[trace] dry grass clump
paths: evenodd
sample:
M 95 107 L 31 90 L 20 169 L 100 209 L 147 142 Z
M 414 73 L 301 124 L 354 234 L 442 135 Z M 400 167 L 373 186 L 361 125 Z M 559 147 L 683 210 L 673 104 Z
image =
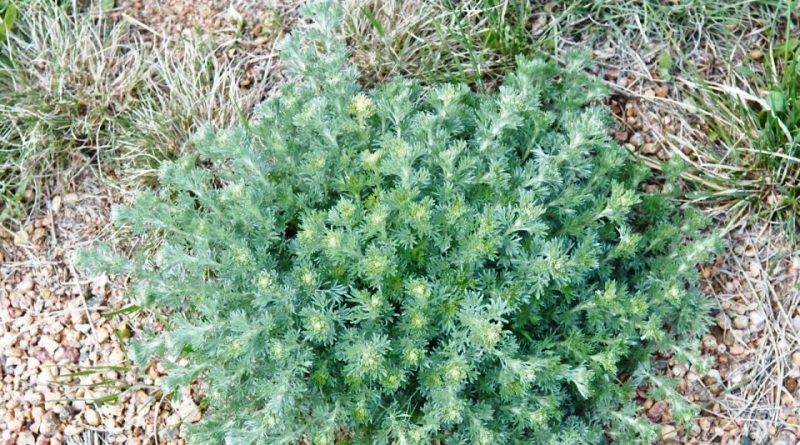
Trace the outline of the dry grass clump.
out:
M 777 53 L 773 44 L 769 42 L 767 51 L 751 50 L 753 57 L 731 69 L 731 75 L 723 82 L 704 81 L 698 82 L 684 81 L 689 107 L 695 110 L 708 110 L 704 115 L 706 143 L 685 160 L 703 181 L 712 185 L 713 191 L 698 190 L 696 197 L 723 207 L 738 222 L 756 216 L 771 220 L 785 221 L 788 229 L 797 227 L 797 216 L 800 211 L 800 70 L 800 53 L 796 48 L 790 53 Z
M 410 76 L 429 82 L 459 80 L 481 87 L 496 85 L 505 71 L 514 66 L 515 57 L 519 54 L 529 54 L 547 45 L 552 46 L 552 41 L 544 42 L 556 26 L 545 21 L 545 6 L 521 1 L 471 0 L 463 2 L 447 0 L 428 1 L 386 2 L 374 0 L 360 1 L 346 0 L 344 4 L 346 16 L 344 31 L 354 53 L 353 60 L 368 82 L 376 82 L 400 75 Z
M 716 5 L 717 13 L 688 15 L 683 22 L 669 16 L 654 16 L 650 27 L 613 31 L 616 35 L 598 54 L 616 74 L 609 86 L 623 98 L 643 104 L 651 120 L 644 130 L 653 143 L 635 147 L 655 169 L 664 169 L 661 161 L 671 159 L 675 171 L 679 170 L 687 190 L 687 199 L 718 216 L 729 230 L 756 219 L 785 221 L 789 229 L 796 227 L 800 192 L 800 146 L 798 136 L 800 117 L 800 74 L 798 67 L 797 22 L 800 12 L 794 1 L 745 1 L 735 5 L 738 9 L 729 11 L 730 5 Z M 658 153 L 658 159 L 645 156 Z M 640 39 L 643 32 L 649 39 Z M 705 22 L 715 26 L 702 27 Z
M 69 171 L 81 171 L 74 166 L 94 166 L 98 172 L 125 182 L 129 188 L 135 188 L 142 180 L 151 178 L 160 160 L 173 156 L 187 147 L 186 142 L 199 124 L 210 123 L 219 129 L 233 124 L 264 96 L 272 78 L 267 73 L 272 54 L 230 56 L 230 42 L 216 43 L 212 37 L 151 35 L 133 19 L 112 20 L 96 1 L 84 10 L 75 6 L 62 8 L 50 0 L 31 0 L 24 3 L 14 29 L 0 45 L 0 217 L 0 224 L 24 226 L 31 210 L 38 208 L 42 189 L 48 178 Z M 252 65 L 260 63 L 262 76 L 253 81 Z M 241 82 L 246 76 L 250 79 L 246 86 Z
M 210 123 L 216 128 L 225 128 L 240 122 L 258 102 L 262 100 L 274 78 L 268 74 L 249 81 L 246 88 L 241 87 L 243 78 L 249 78 L 247 68 L 254 63 L 253 57 L 243 56 L 230 58 L 225 55 L 226 47 L 215 44 L 211 37 L 200 38 L 155 41 L 156 48 L 150 53 L 148 70 L 137 92 L 136 104 L 120 116 L 121 129 L 118 144 L 124 157 L 117 160 L 124 170 L 122 174 L 129 185 L 143 177 L 152 178 L 160 160 L 182 154 L 191 144 L 191 137 L 200 125 Z M 271 63 L 271 56 L 257 56 L 262 59 L 266 58 L 267 72 Z
M 392 2 L 346 0 L 344 4 L 346 12 L 345 34 L 354 50 L 354 59 L 369 81 L 379 80 L 398 75 L 406 75 L 431 81 L 456 79 L 478 85 L 496 86 L 518 54 L 538 54 L 558 58 L 569 48 L 595 49 L 604 42 L 624 43 L 643 53 L 651 51 L 653 46 L 674 44 L 687 52 L 701 50 L 706 42 L 726 42 L 740 29 L 751 29 L 755 26 L 762 26 L 765 11 L 777 8 L 781 0 L 742 0 L 735 2 L 718 2 L 706 0 L 689 2 L 661 2 L 582 0 L 563 2 L 515 0 L 473 0 L 458 2 L 450 0 Z M 628 62 L 636 63 L 635 57 Z
M 125 23 L 112 24 L 96 11 L 79 14 L 66 13 L 54 1 L 34 0 L 25 4 L 14 29 L 0 45 L 0 52 L 4 57 L 0 67 L 0 165 L 3 209 L 0 222 L 24 215 L 24 205 L 36 206 L 41 186 L 45 179 L 59 171 L 68 163 L 76 161 L 104 163 L 117 152 L 115 137 L 119 116 L 133 104 L 132 94 L 145 76 L 146 62 L 140 41 Z

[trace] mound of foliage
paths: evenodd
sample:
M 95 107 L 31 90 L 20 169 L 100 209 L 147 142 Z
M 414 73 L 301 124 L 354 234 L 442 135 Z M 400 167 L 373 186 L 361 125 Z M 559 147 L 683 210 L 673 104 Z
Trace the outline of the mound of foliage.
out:
M 148 306 L 170 309 L 168 331 L 134 345 L 135 359 L 144 364 L 153 354 L 179 361 L 163 384 L 171 389 L 200 377 L 208 382 L 205 417 L 191 435 L 195 443 L 290 444 L 304 437 L 312 443 L 429 444 L 436 440 L 457 444 L 569 444 L 651 441 L 654 428 L 636 410 L 634 391 L 646 384 L 657 399 L 673 394 L 668 381 L 653 378 L 648 363 L 654 353 L 673 355 L 690 350 L 697 334 L 705 329 L 708 304 L 695 288 L 697 262 L 705 261 L 715 246 L 713 239 L 699 237 L 705 222 L 696 214 L 677 211 L 664 197 L 639 192 L 649 172 L 609 138 L 606 111 L 589 105 L 604 95 L 600 85 L 585 74 L 578 58 L 561 68 L 557 63 L 522 59 L 497 94 L 478 94 L 461 85 L 423 86 L 401 79 L 362 93 L 354 70 L 346 66 L 347 51 L 334 37 L 339 15 L 330 5 L 320 4 L 304 9 L 312 21 L 283 45 L 283 59 L 294 80 L 260 106 L 253 121 L 217 134 L 207 130 L 196 139 L 198 153 L 161 166 L 159 191 L 143 193 L 132 207 L 116 209 L 116 222 L 142 234 L 157 234 L 162 241 L 155 254 L 114 265 L 134 271 L 133 290 Z M 673 405 L 674 418 L 691 412 Z M 104 261 L 102 250 L 89 260 Z

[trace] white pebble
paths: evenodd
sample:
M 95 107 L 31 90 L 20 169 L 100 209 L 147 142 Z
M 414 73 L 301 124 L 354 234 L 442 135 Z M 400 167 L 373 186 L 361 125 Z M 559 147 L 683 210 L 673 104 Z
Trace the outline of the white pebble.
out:
M 78 199 L 78 195 L 74 193 L 69 193 L 64 196 L 63 201 L 67 204 L 73 204 L 77 203 Z
M 756 310 L 758 311 L 753 311 L 750 315 L 750 321 L 753 331 L 759 331 L 763 330 L 766 324 L 767 317 L 763 312 Z
M 25 431 L 25 432 L 20 433 L 16 440 L 16 445 L 35 445 L 35 440 L 32 433 L 30 432 Z
M 52 356 L 53 356 L 55 352 L 58 348 L 60 346 L 52 337 L 48 336 L 42 336 L 39 341 L 38 345 L 43 348 Z
M 91 426 L 99 426 L 101 422 L 100 416 L 97 412 L 92 409 L 87 409 L 84 413 L 84 418 L 87 424 Z
M 26 278 L 17 285 L 17 290 L 24 293 L 32 290 L 34 286 L 33 282 L 30 278 Z
M 800 332 L 800 316 L 795 316 L 792 320 L 792 327 L 796 330 L 794 331 Z

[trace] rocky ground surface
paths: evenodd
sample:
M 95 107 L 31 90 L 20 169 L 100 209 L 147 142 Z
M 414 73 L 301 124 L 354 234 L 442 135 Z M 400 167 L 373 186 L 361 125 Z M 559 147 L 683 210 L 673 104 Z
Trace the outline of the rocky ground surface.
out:
M 719 303 L 713 314 L 715 323 L 710 333 L 702 338 L 702 353 L 712 364 L 707 372 L 698 372 L 692 364 L 675 363 L 665 360 L 656 363 L 679 381 L 679 393 L 702 408 L 701 414 L 689 432 L 670 422 L 669 406 L 643 398 L 642 403 L 650 419 L 662 423 L 662 439 L 664 444 L 758 444 L 795 445 L 800 437 L 800 407 L 797 389 L 800 376 L 800 324 L 798 280 L 800 276 L 800 257 L 776 243 L 781 237 L 781 233 L 772 233 L 770 238 L 774 244 L 764 243 L 767 235 L 751 227 L 728 235 L 730 250 L 713 264 L 705 265 L 700 269 L 704 278 L 703 291 Z
M 126 345 L 129 338 L 139 334 L 144 328 L 159 329 L 152 318 L 123 310 L 131 304 L 124 291 L 125 277 L 88 276 L 75 265 L 75 255 L 80 249 L 92 246 L 101 240 L 117 239 L 109 223 L 109 206 L 120 201 L 119 196 L 88 178 L 76 190 L 48 196 L 47 214 L 41 215 L 16 233 L 0 232 L 0 391 L 0 443 L 7 445 L 56 445 L 66 443 L 182 444 L 181 429 L 183 424 L 195 422 L 200 418 L 197 394 L 185 393 L 179 402 L 167 403 L 156 386 L 166 371 L 156 362 L 144 370 L 133 370 L 127 357 Z
M 117 12 L 129 15 L 156 32 L 174 36 L 189 32 L 234 32 L 241 38 L 256 37 L 265 37 L 264 42 L 275 35 L 282 32 L 282 28 L 294 18 L 294 11 L 301 2 L 295 1 L 214 0 L 122 0 L 117 3 Z

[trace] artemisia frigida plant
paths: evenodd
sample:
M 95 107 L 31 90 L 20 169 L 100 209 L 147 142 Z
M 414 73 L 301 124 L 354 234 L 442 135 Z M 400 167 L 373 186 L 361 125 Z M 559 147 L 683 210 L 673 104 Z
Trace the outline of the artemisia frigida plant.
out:
M 674 398 L 673 417 L 690 418 L 692 407 L 681 403 L 670 382 L 649 369 L 652 354 L 691 354 L 696 336 L 706 328 L 708 303 L 696 288 L 696 265 L 710 257 L 715 238 L 700 236 L 706 222 L 695 213 L 681 210 L 664 197 L 640 192 L 649 172 L 609 138 L 607 111 L 592 105 L 605 94 L 601 84 L 584 73 L 585 59 L 573 57 L 566 64 L 522 58 L 496 94 L 479 94 L 458 83 L 427 87 L 402 78 L 362 92 L 343 43 L 335 37 L 340 15 L 331 3 L 319 3 L 303 8 L 309 23 L 282 44 L 282 57 L 291 81 L 260 106 L 251 121 L 223 132 L 203 131 L 196 139 L 197 154 L 161 165 L 159 189 L 142 193 L 132 207 L 116 209 L 116 222 L 140 234 L 156 234 L 161 241 L 156 253 L 105 263 L 132 271 L 132 293 L 152 308 L 169 308 L 169 328 L 134 344 L 134 358 L 141 363 L 154 355 L 188 364 L 174 365 L 164 383 L 170 390 L 198 378 L 207 382 L 207 411 L 189 438 L 199 444 L 293 444 L 302 438 L 315 445 L 339 443 L 390 444 L 626 444 L 653 441 L 655 429 L 634 404 L 636 388 L 648 387 L 654 398 Z M 86 257 L 98 264 L 107 260 L 102 249 Z

